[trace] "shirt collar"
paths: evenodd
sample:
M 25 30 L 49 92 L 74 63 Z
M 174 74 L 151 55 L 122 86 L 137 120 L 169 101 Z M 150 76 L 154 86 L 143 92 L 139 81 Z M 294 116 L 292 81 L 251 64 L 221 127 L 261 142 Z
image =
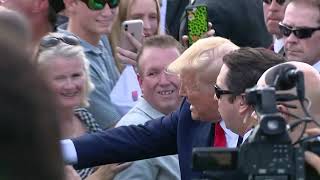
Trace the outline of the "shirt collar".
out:
M 243 139 L 242 143 L 246 141 L 246 140 L 251 134 L 253 130 L 254 129 L 251 129 L 247 132 L 246 132 L 243 138 Z
M 145 113 L 149 115 L 151 117 L 155 119 L 161 117 L 166 115 L 162 113 L 157 110 L 151 106 L 151 104 L 146 101 L 143 97 L 140 97 L 138 102 L 136 106 Z
M 283 38 L 277 39 L 275 37 L 274 42 L 274 52 L 279 53 L 280 51 L 284 46 L 284 39 Z
M 313 65 L 313 67 L 319 71 L 320 73 L 320 59 L 318 62 Z

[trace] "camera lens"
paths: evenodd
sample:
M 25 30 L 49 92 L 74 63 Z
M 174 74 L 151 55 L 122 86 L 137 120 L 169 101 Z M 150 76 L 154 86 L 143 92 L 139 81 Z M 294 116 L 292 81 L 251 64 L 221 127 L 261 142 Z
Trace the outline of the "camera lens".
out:
M 273 131 L 278 129 L 279 127 L 279 122 L 275 120 L 271 120 L 269 121 L 268 121 L 267 125 L 270 130 Z

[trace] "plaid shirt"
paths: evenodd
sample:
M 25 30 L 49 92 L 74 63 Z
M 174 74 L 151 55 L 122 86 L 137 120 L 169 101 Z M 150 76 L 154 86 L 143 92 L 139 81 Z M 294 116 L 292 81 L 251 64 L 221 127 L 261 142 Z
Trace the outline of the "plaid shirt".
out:
M 75 115 L 80 119 L 83 124 L 84 122 L 84 124 L 88 130 L 87 133 L 92 133 L 102 131 L 102 130 L 98 124 L 97 124 L 95 119 L 93 117 L 91 113 L 89 113 L 87 109 L 83 108 L 78 108 L 74 110 Z M 97 169 L 94 167 L 90 168 L 87 168 L 79 170 L 77 170 L 78 174 L 80 175 L 81 179 L 84 179 L 94 172 Z

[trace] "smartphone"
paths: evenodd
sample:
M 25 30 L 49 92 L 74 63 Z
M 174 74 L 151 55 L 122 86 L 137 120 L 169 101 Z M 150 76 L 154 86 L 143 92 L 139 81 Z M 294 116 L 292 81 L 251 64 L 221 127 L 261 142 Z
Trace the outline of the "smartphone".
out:
M 202 35 L 208 31 L 208 9 L 206 5 L 194 5 L 186 7 L 186 16 L 187 28 L 188 42 L 189 46 L 190 46 L 199 39 L 200 39 Z
M 143 21 L 141 20 L 126 20 L 128 21 L 124 21 L 121 26 L 120 45 L 121 48 L 134 52 L 137 52 L 137 50 L 130 41 L 125 33 L 128 32 L 136 39 L 140 42 L 142 42 L 143 26 Z

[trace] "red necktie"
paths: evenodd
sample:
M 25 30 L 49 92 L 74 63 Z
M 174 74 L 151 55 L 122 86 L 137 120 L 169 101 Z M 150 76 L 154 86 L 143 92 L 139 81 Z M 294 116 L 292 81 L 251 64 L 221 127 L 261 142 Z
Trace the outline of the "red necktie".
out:
M 212 146 L 217 147 L 226 147 L 226 139 L 224 131 L 221 126 L 220 123 L 216 123 L 215 126 L 214 141 L 214 145 Z

